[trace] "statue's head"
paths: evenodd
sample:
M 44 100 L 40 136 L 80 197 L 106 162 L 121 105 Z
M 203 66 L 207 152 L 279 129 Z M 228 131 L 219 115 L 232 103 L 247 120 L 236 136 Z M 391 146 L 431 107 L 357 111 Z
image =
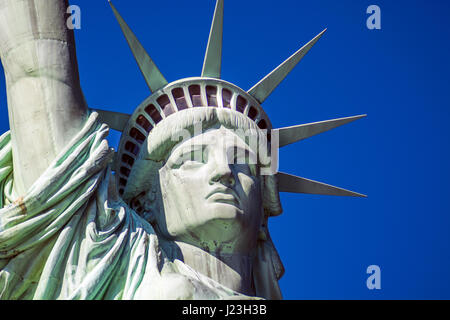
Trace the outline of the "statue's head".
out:
M 139 160 L 141 169 L 129 177 L 130 185 L 126 190 L 130 195 L 132 205 L 156 226 L 157 230 L 167 238 L 193 244 L 210 252 L 233 253 L 250 253 L 256 248 L 258 236 L 262 231 L 267 216 L 281 214 L 281 208 L 275 183 L 267 183 L 275 177 L 262 174 L 263 163 L 270 159 L 265 132 L 261 130 L 250 120 L 243 115 L 230 110 L 207 107 L 199 107 L 181 111 L 164 120 L 154 128 L 147 139 L 145 158 Z
M 268 232 L 268 218 L 282 213 L 279 192 L 287 192 L 353 196 L 362 196 L 357 193 L 299 177 L 277 172 L 278 148 L 304 139 L 358 119 L 363 116 L 344 118 L 272 130 L 272 125 L 261 104 L 325 32 L 317 36 L 249 90 L 245 91 L 230 83 L 220 79 L 222 40 L 223 0 L 218 0 L 201 77 L 182 79 L 169 84 L 114 7 L 114 12 L 150 89 L 153 93 L 134 112 L 130 117 L 98 110 L 102 119 L 116 129 L 123 131 L 115 167 L 119 194 L 140 214 L 152 223 L 160 236 L 168 239 L 186 242 L 210 252 L 247 254 L 253 258 L 253 282 L 257 295 L 267 298 L 281 298 L 278 281 L 284 270 Z
M 269 217 L 278 215 L 282 212 L 275 173 L 271 174 L 272 149 L 270 131 L 270 122 L 260 105 L 240 89 L 224 81 L 215 79 L 191 78 L 170 84 L 144 101 L 131 117 L 123 136 L 120 145 L 116 173 L 120 194 L 134 209 L 153 225 L 158 235 L 170 240 L 180 241 L 194 245 L 212 253 L 249 255 L 254 261 L 254 267 L 265 271 L 253 271 L 259 290 L 258 295 L 275 299 L 280 296 L 277 281 L 283 273 L 283 267 L 270 237 L 267 225 Z M 189 93 L 175 98 L 174 93 Z M 159 105 L 158 101 L 170 101 L 165 105 Z M 224 98 L 224 93 L 231 92 L 230 96 Z M 251 109 L 253 119 L 248 116 Z M 196 107 L 193 101 L 199 102 Z
M 217 117 L 217 122 L 201 129 L 200 133 L 180 142 L 170 150 L 165 158 L 159 171 L 159 198 L 162 202 L 159 210 L 155 210 L 153 220 L 159 228 L 161 234 L 167 237 L 192 244 L 212 252 L 249 254 L 256 248 L 257 238 L 264 212 L 262 204 L 263 192 L 259 166 L 256 160 L 257 153 L 236 130 L 223 125 Z M 219 110 L 203 110 L 196 109 L 194 113 L 210 112 L 215 113 Z

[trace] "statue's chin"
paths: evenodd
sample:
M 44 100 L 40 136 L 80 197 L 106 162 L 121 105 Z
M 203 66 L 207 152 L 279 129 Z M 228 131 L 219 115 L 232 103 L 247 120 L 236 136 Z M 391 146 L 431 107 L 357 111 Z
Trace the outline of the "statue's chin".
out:
M 237 208 L 228 204 L 218 204 L 217 207 L 221 206 L 220 215 L 211 214 L 210 219 L 204 221 L 200 224 L 196 226 L 191 226 L 181 234 L 175 237 L 175 239 L 195 246 L 203 249 L 209 252 L 214 252 L 235 253 L 236 251 L 240 251 L 242 246 L 248 246 L 248 241 L 247 237 L 249 233 L 244 231 L 241 223 L 237 217 L 240 214 Z M 226 206 L 228 208 L 222 208 Z
M 217 202 L 213 204 L 208 204 L 208 217 L 204 221 L 202 229 L 211 229 L 211 238 L 227 240 L 232 240 L 243 236 L 243 234 L 250 232 L 249 227 L 250 224 L 245 213 L 238 206 L 234 204 Z

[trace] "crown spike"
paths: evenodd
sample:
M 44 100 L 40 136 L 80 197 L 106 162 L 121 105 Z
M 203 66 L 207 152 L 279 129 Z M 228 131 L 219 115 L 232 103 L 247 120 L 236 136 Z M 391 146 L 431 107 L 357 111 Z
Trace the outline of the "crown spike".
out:
M 308 52 L 313 46 L 321 37 L 327 29 L 325 29 L 314 38 L 285 61 L 260 81 L 247 92 L 262 104 L 266 99 L 273 91 L 285 78 L 293 69 Z
M 368 197 L 362 194 L 340 188 L 319 182 L 300 177 L 295 176 L 280 172 L 275 175 L 277 176 L 279 191 L 281 192 L 298 193 L 311 194 L 326 195 L 341 196 L 364 197 Z
M 208 77 L 220 79 L 221 75 L 222 48 L 223 40 L 223 27 L 224 5 L 224 0 L 217 0 L 209 37 L 207 48 L 205 55 L 203 67 L 202 72 L 202 77 Z
M 99 118 L 101 122 L 105 123 L 112 129 L 123 132 L 124 129 L 128 122 L 131 115 L 123 113 L 116 112 L 98 109 L 91 109 L 94 111 L 98 113 L 99 114 Z
M 150 57 L 137 38 L 126 23 L 110 0 L 109 3 L 120 26 L 124 35 L 133 54 L 136 60 L 148 86 L 152 92 L 155 92 L 163 87 L 168 83 L 156 65 Z
M 365 115 L 359 115 L 355 116 L 330 120 L 318 122 L 283 128 L 275 129 L 278 133 L 279 141 L 279 146 L 280 148 L 285 146 L 305 139 L 313 136 L 330 130 L 354 121 L 362 118 L 367 116 Z

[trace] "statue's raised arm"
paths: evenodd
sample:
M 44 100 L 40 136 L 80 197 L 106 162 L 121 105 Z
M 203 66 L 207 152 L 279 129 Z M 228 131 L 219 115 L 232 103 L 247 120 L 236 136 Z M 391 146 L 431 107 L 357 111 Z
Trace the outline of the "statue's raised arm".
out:
M 0 0 L 0 56 L 5 72 L 8 103 L 8 111 L 13 151 L 15 192 L 22 195 L 43 172 L 82 127 L 87 117 L 87 108 L 80 85 L 75 48 L 74 32 L 66 26 L 68 0 Z

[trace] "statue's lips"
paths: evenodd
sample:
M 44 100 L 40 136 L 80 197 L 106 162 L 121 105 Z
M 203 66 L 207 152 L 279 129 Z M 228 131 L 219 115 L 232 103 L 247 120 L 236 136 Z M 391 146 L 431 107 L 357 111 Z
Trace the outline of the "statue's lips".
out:
M 206 199 L 215 202 L 229 204 L 235 206 L 240 207 L 240 204 L 239 199 L 237 195 L 233 189 L 229 188 L 218 188 L 216 189 L 215 189 L 206 196 Z

